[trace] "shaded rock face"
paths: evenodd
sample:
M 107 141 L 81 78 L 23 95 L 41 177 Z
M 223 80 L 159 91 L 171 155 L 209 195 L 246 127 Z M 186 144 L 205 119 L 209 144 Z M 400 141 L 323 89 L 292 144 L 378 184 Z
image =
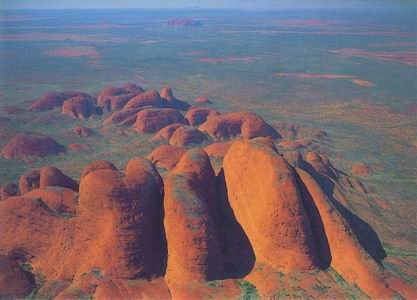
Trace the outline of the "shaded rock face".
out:
M 151 278 L 162 274 L 165 267 L 165 258 L 166 252 L 162 221 L 163 216 L 162 209 L 162 180 L 155 168 L 148 160 L 134 158 L 127 163 L 125 174 L 109 169 L 96 170 L 83 177 L 80 184 L 79 203 L 78 212 L 81 220 L 87 223 L 91 231 L 101 233 L 93 237 L 91 248 L 81 257 L 80 262 L 79 272 L 89 270 L 95 266 L 100 268 L 104 274 L 125 278 Z M 76 239 L 82 239 L 87 233 L 79 232 Z M 73 250 L 78 253 L 78 249 Z
M 215 139 L 229 139 L 237 136 L 241 136 L 246 139 L 249 139 L 257 137 L 268 136 L 274 138 L 278 138 L 280 137 L 276 130 L 265 122 L 263 119 L 256 114 L 251 112 L 234 112 L 230 113 L 211 117 L 198 128 L 202 131 L 205 132 Z
M 217 111 L 213 109 L 202 107 L 193 107 L 187 111 L 186 116 L 187 120 L 189 121 L 190 125 L 195 126 L 201 125 L 203 123 L 209 118 L 215 116 L 219 115 L 221 114 Z
M 275 147 L 268 141 L 255 139 L 248 141 L 239 141 L 233 144 L 225 156 L 223 165 L 228 197 L 229 201 L 237 220 L 247 235 L 253 248 L 257 260 L 266 262 L 273 266 L 286 272 L 290 272 L 294 270 L 309 270 L 317 266 L 317 261 L 310 224 L 303 207 L 297 184 L 292 169 L 288 164 L 277 152 Z
M 19 191 L 19 189 L 17 185 L 13 183 L 10 183 L 6 184 L 0 188 L 0 200 L 4 200 L 3 201 L 10 197 L 18 195 Z
M 165 180 L 165 192 L 164 205 L 165 217 L 164 222 L 168 247 L 168 263 L 165 277 L 169 283 L 175 284 L 186 283 L 190 281 L 201 281 L 217 279 L 222 273 L 222 260 L 219 241 L 217 237 L 214 218 L 216 211 L 216 199 L 215 176 L 208 157 L 204 151 L 198 149 L 188 151 L 173 170 L 167 176 Z
M 81 97 L 92 98 L 87 93 L 79 92 L 48 92 L 40 98 L 32 103 L 29 107 L 28 109 L 31 111 L 45 111 L 54 109 L 54 108 L 62 106 L 62 105 L 66 99 L 77 97 Z
M 16 261 L 15 259 L 10 256 L 4 256 L 0 255 L 0 299 L 10 299 L 23 298 L 31 293 L 35 289 L 36 285 L 35 279 L 33 275 L 29 272 L 22 269 Z
M 48 136 L 42 134 L 32 133 L 21 133 L 12 138 L 9 142 L 3 149 L 2 156 L 8 159 L 13 158 L 40 157 L 51 155 L 55 155 L 61 152 L 65 152 L 65 148 L 54 140 Z
M 337 174 L 335 170 L 328 159 L 320 156 L 320 155 L 315 152 L 312 151 L 307 153 L 305 161 L 314 169 L 314 171 L 322 175 L 325 175 L 333 179 L 337 179 Z
M 64 187 L 54 186 L 45 186 L 40 188 L 34 189 L 26 193 L 25 192 L 25 197 L 33 199 L 41 199 L 49 208 L 55 212 L 60 214 L 64 214 L 74 216 L 76 212 L 76 207 L 78 203 L 78 193 L 72 189 Z
M 86 119 L 93 115 L 101 114 L 101 109 L 98 108 L 91 97 L 79 96 L 65 100 L 63 103 L 62 110 L 61 114 L 69 116 L 76 119 Z
M 174 95 L 171 87 L 167 86 L 162 89 L 160 94 L 162 99 L 166 102 L 167 107 L 168 107 L 181 110 L 187 110 L 192 106 L 185 101 L 184 101 L 177 99 Z
M 28 192 L 34 189 L 53 186 L 65 187 L 73 190 L 78 192 L 78 184 L 76 181 L 65 175 L 58 169 L 49 165 L 38 170 L 32 170 L 26 173 L 20 177 L 19 184 L 20 194 L 24 195 Z
M 190 19 L 186 19 L 186 18 L 184 19 L 172 19 L 168 21 L 167 26 L 172 27 L 191 27 L 202 26 L 202 25 L 201 21 Z
M 187 124 L 187 122 L 183 115 L 177 110 L 169 108 L 149 108 L 151 109 L 146 109 L 139 112 L 136 117 L 136 121 L 134 125 L 135 130 L 140 133 L 154 133 L 158 131 L 164 127 L 170 124 L 177 123 L 182 123 Z
M 83 126 L 78 125 L 72 129 L 72 132 L 76 134 L 77 135 L 84 137 L 90 137 L 90 136 L 94 135 L 94 131 L 91 128 Z
M 92 170 L 82 178 L 78 202 L 74 197 L 76 193 L 64 188 L 41 188 L 30 191 L 27 197 L 12 197 L 5 201 L 0 201 L 0 254 L 8 253 L 23 248 L 25 257 L 30 258 L 31 265 L 48 278 L 62 280 L 72 280 L 96 270 L 104 276 L 120 279 L 143 278 L 150 279 L 157 276 L 162 276 L 166 267 L 166 243 L 164 235 L 162 202 L 163 194 L 162 180 L 152 163 L 144 159 L 134 158 L 128 162 L 124 173 L 107 168 Z M 72 217 L 75 210 L 76 217 Z
M 393 296 L 393 292 L 384 281 L 383 269 L 364 249 L 353 232 L 350 226 L 339 211 L 333 204 L 326 194 L 312 176 L 302 169 L 296 169 L 299 177 L 303 200 L 312 225 L 315 242 L 321 264 L 325 266 L 331 265 L 344 279 L 350 283 L 355 283 L 369 295 L 376 298 L 389 298 Z
M 149 154 L 148 159 L 152 162 L 158 167 L 164 168 L 170 170 L 175 167 L 178 162 L 187 150 L 182 147 L 170 145 L 162 145 L 154 150 Z
M 191 126 L 182 126 L 178 128 L 174 131 L 174 132 L 169 140 L 170 145 L 181 146 L 186 146 L 196 144 L 200 144 L 206 141 L 207 137 L 202 132 L 195 128 Z
M 132 83 L 128 83 L 123 87 L 107 87 L 102 90 L 99 95 L 97 99 L 98 105 L 105 109 L 109 111 L 122 108 L 129 100 L 145 91 L 141 87 L 136 85 Z
M 39 186 L 41 187 L 56 186 L 65 187 L 74 190 L 74 191 L 78 191 L 78 183 L 74 180 L 64 174 L 63 173 L 62 171 L 57 168 L 51 166 L 47 166 L 40 169 L 40 179 Z

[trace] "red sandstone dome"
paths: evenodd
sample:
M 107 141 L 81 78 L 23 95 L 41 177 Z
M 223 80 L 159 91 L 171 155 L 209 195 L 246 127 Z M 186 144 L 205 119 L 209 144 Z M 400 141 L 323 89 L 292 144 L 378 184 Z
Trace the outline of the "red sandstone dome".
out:
M 174 95 L 171 86 L 167 86 L 162 89 L 160 94 L 162 99 L 166 101 L 167 108 L 168 107 L 181 110 L 187 110 L 192 106 L 185 101 L 184 101 L 177 99 Z
M 29 171 L 21 176 L 19 182 L 19 187 L 21 195 L 25 195 L 26 193 L 34 189 L 46 187 L 56 186 L 68 188 L 78 192 L 78 183 L 74 180 L 67 176 L 60 170 L 51 166 L 47 166 L 42 168 Z
M 153 90 L 148 90 L 148 91 L 141 93 L 128 101 L 124 107 L 125 110 L 130 109 L 139 108 L 147 106 L 162 107 L 165 105 L 163 101 L 157 91 Z
M 164 127 L 160 130 L 157 133 L 151 140 L 156 141 L 168 141 L 176 130 L 177 129 L 182 126 L 186 126 L 186 124 L 184 123 L 172 123 L 174 124 L 170 124 Z
M 32 103 L 29 107 L 30 112 L 31 111 L 44 111 L 51 110 L 57 107 L 60 107 L 64 102 L 66 100 L 70 98 L 81 96 L 82 97 L 89 97 L 91 96 L 86 93 L 80 92 L 48 92 L 40 98 Z
M 89 118 L 92 115 L 101 114 L 101 109 L 98 108 L 91 97 L 77 96 L 78 97 L 69 98 L 63 102 L 62 110 L 61 114 L 69 116 L 76 119 L 81 119 L 81 120 Z
M 258 115 L 252 112 L 233 112 L 208 118 L 206 122 L 202 124 L 199 128 L 202 131 L 217 139 L 229 139 L 237 136 L 241 136 L 246 139 L 264 136 L 268 136 L 274 138 L 280 137 L 276 130 L 268 124 Z
M 202 107 L 192 107 L 187 111 L 186 116 L 187 120 L 189 121 L 190 125 L 195 126 L 201 125 L 202 123 L 206 122 L 207 119 L 211 117 L 220 115 L 221 114 L 217 111 L 213 109 Z
M 40 157 L 51 155 L 55 155 L 61 152 L 65 152 L 65 147 L 56 142 L 55 140 L 46 135 L 35 133 L 21 133 L 12 138 L 7 145 L 3 147 L 2 156 L 8 159 L 13 158 Z
M 154 150 L 149 154 L 148 159 L 152 162 L 158 167 L 163 168 L 170 170 L 175 167 L 178 162 L 186 151 L 186 149 L 182 147 L 178 146 L 168 145 L 162 145 Z
M 123 107 L 129 100 L 145 91 L 141 87 L 136 85 L 132 83 L 128 83 L 123 87 L 107 87 L 102 90 L 99 95 L 97 99 L 98 105 L 110 111 L 110 110 L 119 109 Z
M 158 131 L 164 127 L 170 124 L 177 123 L 182 123 L 187 124 L 188 122 L 184 117 L 178 110 L 170 108 L 148 108 L 150 109 L 145 109 L 139 112 L 136 117 L 136 121 L 134 125 L 133 125 L 136 131 L 142 133 L 154 133 Z
M 107 161 L 103 160 L 97 160 L 99 161 L 95 161 L 86 165 L 82 171 L 81 175 L 81 179 L 86 176 L 90 173 L 94 172 L 98 170 L 103 170 L 107 169 L 110 170 L 117 171 L 117 168 L 111 163 Z
M 186 146 L 204 143 L 207 139 L 206 135 L 197 129 L 191 126 L 182 126 L 178 128 L 174 131 L 174 132 L 169 140 L 170 145 L 182 146 Z

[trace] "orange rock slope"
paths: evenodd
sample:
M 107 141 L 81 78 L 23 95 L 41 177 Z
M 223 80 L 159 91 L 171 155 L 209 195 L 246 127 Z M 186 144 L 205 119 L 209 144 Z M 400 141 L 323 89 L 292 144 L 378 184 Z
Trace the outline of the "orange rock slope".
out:
M 98 105 L 106 110 L 114 110 L 103 123 L 127 125 L 140 134 L 155 133 L 150 142 L 157 147 L 145 159 L 137 157 L 129 160 L 124 170 L 119 170 L 110 162 L 101 159 L 85 166 L 78 182 L 52 166 L 33 169 L 22 175 L 18 185 L 10 183 L 2 187 L 0 206 L 0 297 L 22 298 L 33 292 L 40 298 L 54 298 L 61 299 L 91 297 L 98 299 L 150 299 L 239 298 L 239 288 L 250 280 L 263 298 L 276 297 L 295 278 L 299 280 L 299 287 L 314 283 L 314 279 L 330 281 L 328 274 L 335 271 L 351 285 L 358 286 L 362 294 L 375 298 L 401 297 L 412 299 L 415 292 L 413 288 L 384 269 L 379 258 L 373 254 L 372 248 L 348 217 L 354 215 L 333 197 L 333 188 L 336 194 L 345 186 L 365 193 L 365 188 L 360 181 L 338 171 L 325 156 L 312 151 L 309 143 L 296 144 L 303 139 L 297 126 L 281 124 L 276 129 L 253 112 L 220 113 L 209 108 L 191 108 L 186 102 L 176 99 L 168 86 L 159 95 L 155 90 L 145 91 L 132 83 L 120 88 L 106 88 L 98 96 Z M 7 158 L 55 154 L 66 149 L 44 135 L 20 134 L 5 145 L 2 155 Z M 87 96 L 82 94 L 60 93 L 45 95 L 32 109 L 47 109 Z M 75 135 L 87 136 L 92 132 L 78 125 L 74 130 Z M 345 297 L 334 281 L 334 293 L 323 296 Z M 88 117 L 83 110 L 71 110 L 76 117 Z M 321 296 L 315 291 L 309 295 L 317 297 Z M 284 153 L 277 151 L 276 143 Z M 22 268 L 30 265 L 29 272 Z M 288 140 L 282 143 L 281 135 Z M 179 110 L 189 110 L 185 115 Z

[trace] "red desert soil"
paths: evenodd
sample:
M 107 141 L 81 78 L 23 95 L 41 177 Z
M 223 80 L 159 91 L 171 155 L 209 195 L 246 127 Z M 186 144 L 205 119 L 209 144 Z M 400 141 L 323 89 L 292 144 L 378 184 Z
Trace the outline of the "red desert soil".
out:
M 47 51 L 46 53 L 48 56 L 57 57 L 70 57 L 68 58 L 77 57 L 87 57 L 92 59 L 99 60 L 101 57 L 94 47 L 82 47 L 84 46 L 76 47 L 71 47 L 67 47 L 55 48 Z
M 34 133 L 21 133 L 12 138 L 4 147 L 2 151 L 2 156 L 8 159 L 15 158 L 40 157 L 51 155 L 55 155 L 61 152 L 65 152 L 65 147 L 59 144 L 54 140 L 48 136 L 42 134 Z
M 259 59 L 258 57 L 250 56 L 241 57 L 237 57 L 231 56 L 233 57 L 204 57 L 197 59 L 197 62 L 204 63 L 234 63 L 239 62 L 250 63 L 254 61 Z
M 345 56 L 359 57 L 370 58 L 385 61 L 394 61 L 413 66 L 417 66 L 417 52 L 415 49 L 411 50 L 391 51 L 369 51 L 361 49 L 353 48 L 345 48 L 331 51 L 332 53 L 339 54 Z

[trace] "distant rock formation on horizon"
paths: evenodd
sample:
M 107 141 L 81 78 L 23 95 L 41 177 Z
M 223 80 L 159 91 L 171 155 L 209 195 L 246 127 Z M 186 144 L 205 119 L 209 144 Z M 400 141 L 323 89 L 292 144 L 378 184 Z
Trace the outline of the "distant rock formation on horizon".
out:
M 177 19 L 172 19 L 168 21 L 167 26 L 170 27 L 192 27 L 201 26 L 203 25 L 201 21 L 185 18 L 175 18 Z

